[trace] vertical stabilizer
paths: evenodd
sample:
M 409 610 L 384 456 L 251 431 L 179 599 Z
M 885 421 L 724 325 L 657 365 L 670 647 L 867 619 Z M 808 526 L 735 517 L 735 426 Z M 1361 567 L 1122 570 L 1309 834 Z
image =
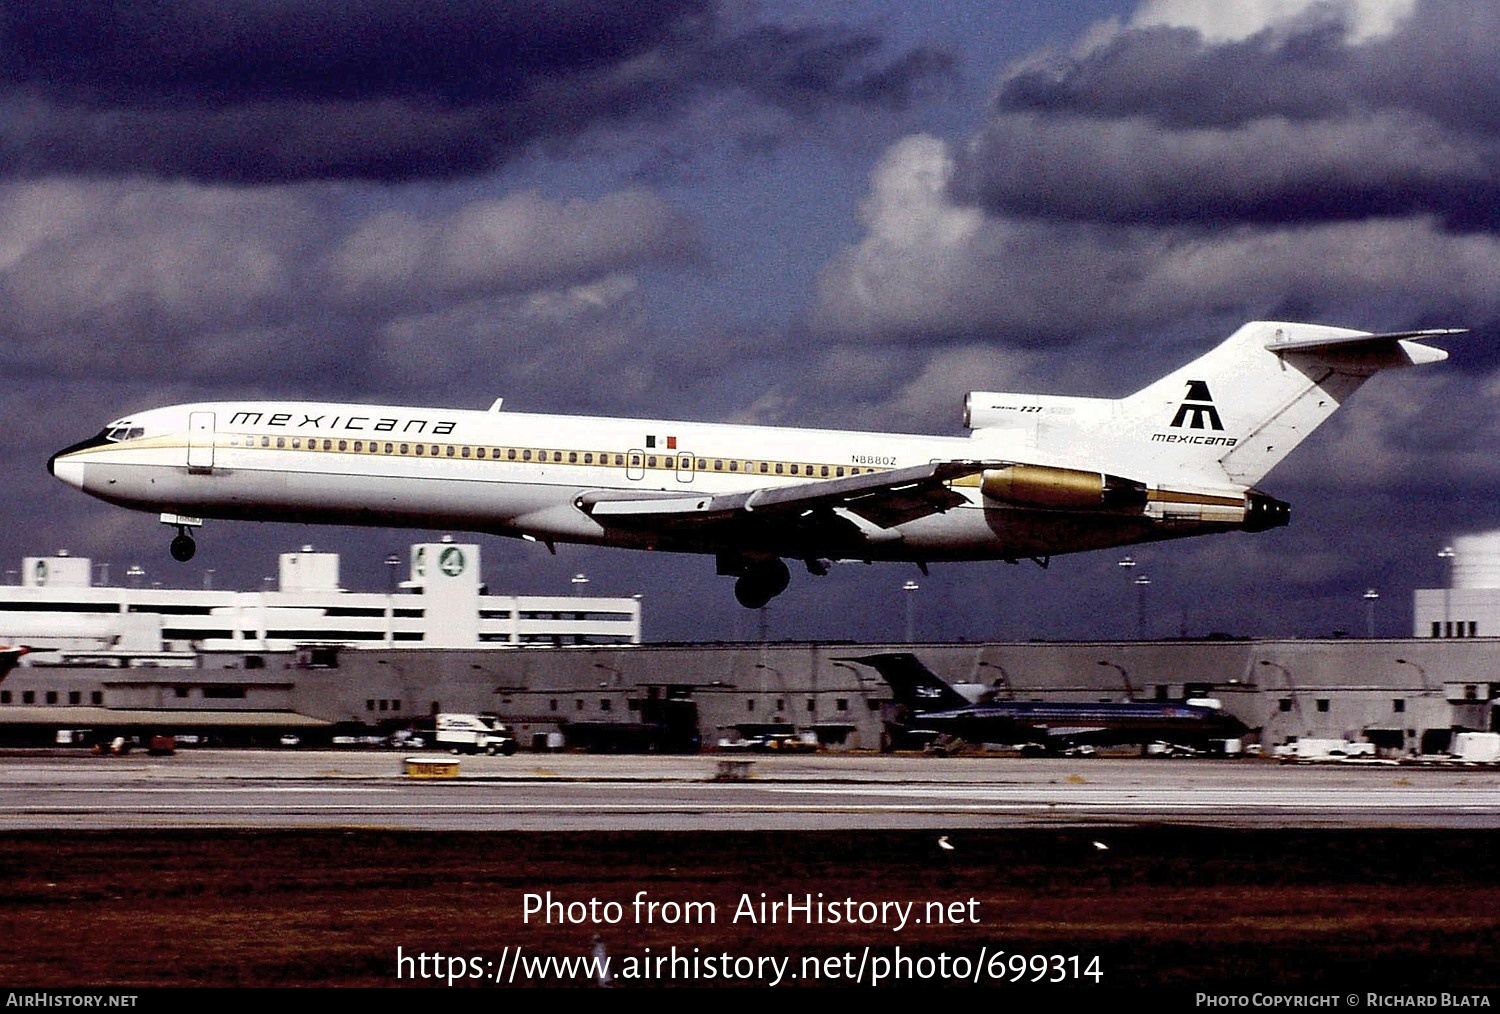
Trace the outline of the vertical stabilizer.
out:
M 1119 402 L 1112 427 L 1126 461 L 1119 470 L 1127 474 L 1133 466 L 1161 481 L 1255 484 L 1321 424 L 1370 377 L 1381 370 L 1441 361 L 1447 353 L 1410 339 L 1457 333 L 1449 330 L 1379 334 L 1317 325 L 1262 321 L 1245 324 L 1217 348 Z
M 949 684 L 934 674 L 913 654 L 902 652 L 871 655 L 838 660 L 856 662 L 874 668 L 891 688 L 896 701 L 916 711 L 930 711 L 969 707 L 971 703 Z

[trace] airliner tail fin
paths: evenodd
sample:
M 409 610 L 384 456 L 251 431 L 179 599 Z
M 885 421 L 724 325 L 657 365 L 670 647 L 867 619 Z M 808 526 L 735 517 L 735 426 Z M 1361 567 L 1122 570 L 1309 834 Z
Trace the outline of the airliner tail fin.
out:
M 1262 321 L 1245 324 L 1218 347 L 1121 401 L 1112 426 L 1157 473 L 1176 471 L 1184 481 L 1194 478 L 1253 486 L 1347 400 L 1370 377 L 1382 370 L 1438 362 L 1448 357 L 1446 351 L 1423 344 L 1420 340 L 1461 333 L 1453 328 L 1380 334 L 1318 325 Z

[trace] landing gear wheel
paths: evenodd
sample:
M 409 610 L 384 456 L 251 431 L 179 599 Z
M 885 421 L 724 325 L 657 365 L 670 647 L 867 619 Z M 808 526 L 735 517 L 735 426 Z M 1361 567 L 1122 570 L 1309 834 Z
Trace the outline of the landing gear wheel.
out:
M 785 563 L 778 558 L 752 566 L 736 580 L 735 595 L 740 604 L 750 609 L 759 609 L 785 590 L 789 583 L 790 573 Z
M 188 533 L 183 532 L 172 539 L 169 547 L 171 556 L 179 562 L 186 562 L 192 559 L 195 554 L 196 548 L 195 540 Z

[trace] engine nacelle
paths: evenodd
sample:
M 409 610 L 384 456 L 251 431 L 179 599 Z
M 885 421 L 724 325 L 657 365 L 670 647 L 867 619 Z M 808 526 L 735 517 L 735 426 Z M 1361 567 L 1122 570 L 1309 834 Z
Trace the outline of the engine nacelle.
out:
M 1143 508 L 1147 502 L 1147 488 L 1144 483 L 1103 473 L 1045 466 L 1018 464 L 982 472 L 981 491 L 986 497 L 1016 506 L 1055 509 Z
M 1243 530 L 1256 533 L 1289 524 L 1290 504 L 1257 491 L 1253 490 L 1246 494 L 1246 503 Z
M 972 391 L 964 395 L 963 424 L 968 429 L 1034 429 L 1038 426 L 1083 426 L 1091 428 L 1106 425 L 1119 404 L 1113 400 L 1068 396 Z
M 976 429 L 1002 425 L 1015 419 L 1013 412 L 1007 420 L 1004 414 L 996 410 L 994 402 L 1003 396 L 989 392 L 969 392 L 964 396 L 963 423 L 965 428 Z

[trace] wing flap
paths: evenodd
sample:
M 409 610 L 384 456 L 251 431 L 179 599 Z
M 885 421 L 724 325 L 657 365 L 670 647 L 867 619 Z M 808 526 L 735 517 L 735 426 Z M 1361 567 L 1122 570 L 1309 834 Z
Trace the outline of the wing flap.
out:
M 862 494 L 839 505 L 846 510 L 883 529 L 889 529 L 935 513 L 940 513 L 965 502 L 965 497 L 942 485 L 918 485 L 899 489 Z

